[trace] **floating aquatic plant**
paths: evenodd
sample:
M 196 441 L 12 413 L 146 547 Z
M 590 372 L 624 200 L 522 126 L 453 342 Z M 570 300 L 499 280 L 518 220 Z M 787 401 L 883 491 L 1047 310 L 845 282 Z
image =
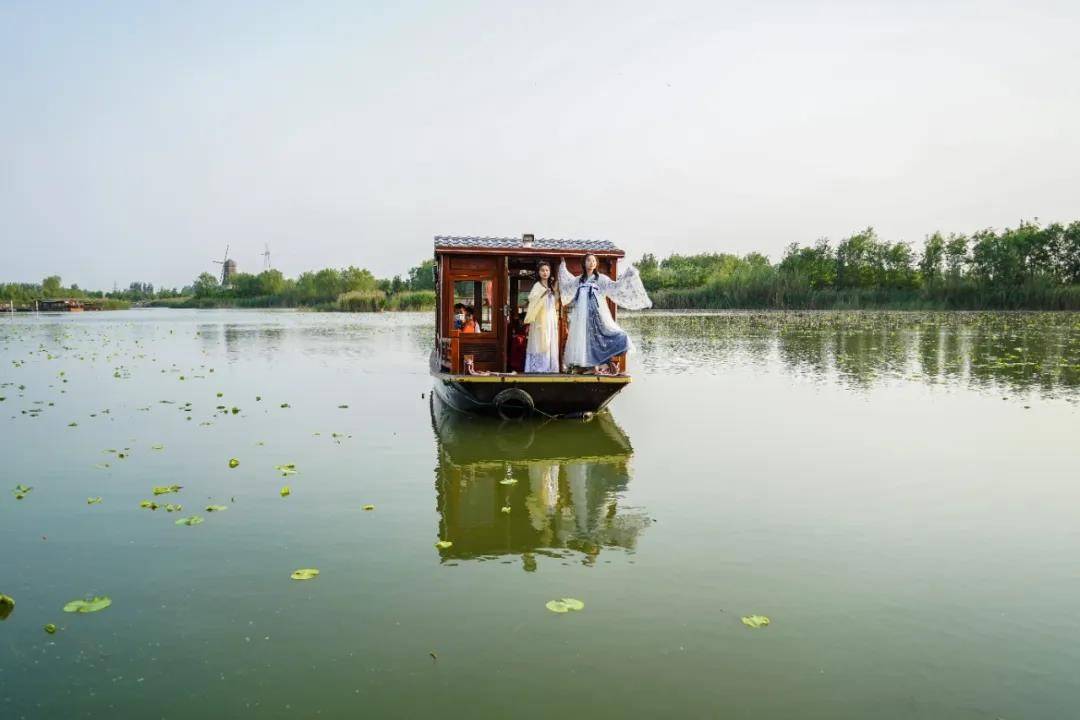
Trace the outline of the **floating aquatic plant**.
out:
M 32 486 L 25 486 L 20 483 L 13 488 L 12 492 L 16 500 L 20 500 L 24 498 L 33 488 Z
M 96 596 L 91 599 L 84 599 L 69 601 L 63 608 L 63 612 L 74 613 L 88 613 L 97 612 L 110 606 L 112 602 L 110 598 L 106 596 Z
M 192 516 L 178 519 L 174 524 L 179 525 L 191 526 L 203 523 L 204 519 L 201 517 L 196 515 Z
M 435 543 L 435 547 L 439 549 L 447 549 L 453 545 L 453 541 L 443 540 Z
M 55 634 L 57 630 L 57 626 L 53 623 L 49 623 L 43 626 L 44 631 L 49 634 Z
M 767 626 L 771 623 L 770 619 L 766 616 L 760 615 L 753 615 L 749 616 L 745 616 L 741 618 L 741 622 L 748 627 L 752 629 L 758 629 Z
M 361 507 L 365 511 L 372 511 L 375 509 L 375 505 L 371 504 L 366 504 Z
M 518 482 L 515 478 L 507 478 L 506 479 L 500 480 L 498 484 L 507 485 L 512 485 Z
M 228 467 L 231 468 L 235 468 L 239 466 L 239 460 L 236 458 L 231 458 L 228 462 Z
M 289 486 L 283 486 L 280 491 L 280 496 L 283 497 L 289 496 L 291 494 L 291 490 Z
M 219 512 L 227 510 L 228 508 L 227 506 L 219 505 L 208 505 L 205 509 L 206 512 Z
M 175 493 L 182 489 L 182 486 L 178 485 L 172 485 L 168 486 L 155 486 L 153 489 L 153 494 L 156 496 L 164 494 Z
M 317 569 L 311 568 L 305 568 L 303 569 L 299 569 L 293 572 L 290 577 L 294 580 L 311 580 L 318 576 L 321 572 Z
M 148 500 L 144 500 L 140 502 L 140 507 L 142 508 L 154 510 L 158 509 L 159 505 L 155 502 Z
M 153 450 L 157 450 L 158 451 L 163 450 L 165 446 L 160 443 L 156 443 L 151 446 L 152 451 Z
M 5 620 L 15 608 L 15 602 L 12 597 L 6 595 L 0 594 L 0 620 Z
M 99 496 L 95 497 L 91 497 L 87 498 L 87 505 L 93 505 L 100 504 L 102 501 L 102 497 Z
M 565 613 L 571 611 L 578 611 L 583 610 L 585 606 L 582 601 L 572 598 L 561 598 L 563 599 L 547 601 L 545 607 L 551 611 L 558 613 Z

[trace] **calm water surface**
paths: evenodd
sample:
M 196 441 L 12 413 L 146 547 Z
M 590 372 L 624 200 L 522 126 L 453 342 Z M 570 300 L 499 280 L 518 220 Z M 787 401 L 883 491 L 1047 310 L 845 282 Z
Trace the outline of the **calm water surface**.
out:
M 636 382 L 597 421 L 500 426 L 432 406 L 426 359 L 433 332 L 427 314 L 369 316 L 280 312 L 143 310 L 130 312 L 0 319 L 0 590 L 18 604 L 0 628 L 0 718 L 677 717 L 728 718 L 1067 718 L 1080 712 L 1080 316 L 1067 314 L 649 314 L 624 318 L 640 350 L 632 362 Z M 114 605 L 95 614 L 63 614 L 67 601 L 93 595 L 111 596 Z M 183 504 L 181 513 L 139 508 L 157 485 L 184 486 L 155 500 Z M 562 597 L 580 598 L 586 609 L 557 616 L 544 603 Z M 750 613 L 770 616 L 771 626 L 751 631 L 739 621 Z M 292 581 L 292 570 L 320 568 L 312 582 Z M 192 514 L 206 521 L 188 528 L 174 522 Z M 19 501 L 11 490 L 19 483 L 33 488 Z M 298 471 L 285 478 L 275 466 L 289 463 Z

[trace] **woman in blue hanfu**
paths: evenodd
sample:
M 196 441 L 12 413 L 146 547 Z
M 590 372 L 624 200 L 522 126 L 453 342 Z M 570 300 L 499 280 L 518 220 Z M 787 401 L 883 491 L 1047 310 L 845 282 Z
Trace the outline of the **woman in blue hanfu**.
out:
M 652 305 L 635 267 L 629 266 L 623 275 L 616 281 L 598 271 L 598 259 L 590 253 L 584 257 L 584 271 L 579 278 L 569 273 L 564 258 L 560 264 L 558 285 L 563 304 L 570 306 L 569 331 L 562 364 L 569 371 L 584 368 L 596 374 L 609 374 L 618 371 L 613 362 L 615 356 L 632 351 L 632 344 L 628 336 L 615 322 L 606 303 L 607 298 L 626 309 L 645 309 Z

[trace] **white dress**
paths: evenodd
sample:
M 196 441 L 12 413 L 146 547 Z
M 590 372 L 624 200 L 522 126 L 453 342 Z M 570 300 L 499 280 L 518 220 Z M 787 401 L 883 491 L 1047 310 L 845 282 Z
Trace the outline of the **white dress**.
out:
M 569 322 L 569 331 L 563 361 L 565 367 L 593 367 L 605 364 L 617 355 L 633 351 L 633 346 L 627 334 L 614 321 L 606 302 L 609 297 L 619 306 L 629 309 L 644 309 L 652 306 L 635 267 L 629 266 L 621 278 L 615 282 L 604 274 L 596 274 L 583 280 L 570 274 L 564 262 L 559 266 L 559 287 L 563 304 L 572 306 Z

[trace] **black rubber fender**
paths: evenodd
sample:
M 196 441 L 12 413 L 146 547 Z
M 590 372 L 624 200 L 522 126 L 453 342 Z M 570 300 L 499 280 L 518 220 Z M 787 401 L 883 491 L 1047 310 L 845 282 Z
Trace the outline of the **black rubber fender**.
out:
M 496 394 L 492 401 L 499 416 L 504 420 L 520 420 L 532 414 L 535 408 L 535 403 L 529 393 L 519 388 L 507 388 Z

